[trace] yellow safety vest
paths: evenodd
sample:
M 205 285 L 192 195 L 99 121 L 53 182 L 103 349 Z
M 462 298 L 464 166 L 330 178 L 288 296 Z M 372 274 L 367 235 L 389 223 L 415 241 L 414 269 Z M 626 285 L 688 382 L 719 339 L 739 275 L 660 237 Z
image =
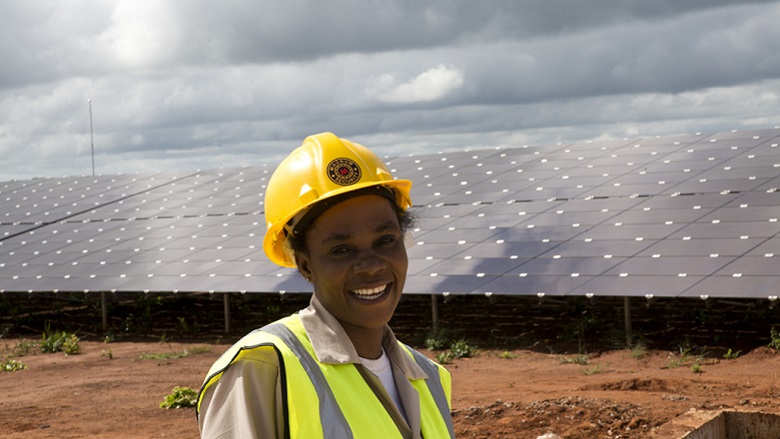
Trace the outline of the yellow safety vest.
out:
M 235 361 L 251 357 L 257 348 L 272 346 L 279 357 L 283 403 L 286 407 L 285 420 L 286 438 L 322 439 L 401 438 L 398 428 L 377 397 L 353 364 L 325 364 L 317 362 L 313 349 L 297 314 L 288 317 L 248 334 L 224 353 L 213 365 L 202 387 L 198 398 L 197 409 L 199 414 L 202 398 L 207 388 L 217 383 L 225 369 Z M 407 346 L 399 342 L 400 347 L 428 374 L 428 379 L 411 380 L 420 397 L 422 436 L 427 439 L 455 438 L 450 410 L 451 386 L 451 377 L 448 371 Z

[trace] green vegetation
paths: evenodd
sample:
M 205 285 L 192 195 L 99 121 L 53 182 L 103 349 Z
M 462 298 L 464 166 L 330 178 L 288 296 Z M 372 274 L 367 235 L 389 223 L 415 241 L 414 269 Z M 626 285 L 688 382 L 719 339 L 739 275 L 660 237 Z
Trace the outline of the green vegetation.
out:
M 146 353 L 139 355 L 139 359 L 146 360 L 166 360 L 182 358 L 192 355 L 206 353 L 210 352 L 211 348 L 204 346 L 199 347 L 191 347 L 178 351 L 170 350 L 170 352 L 158 353 Z
M 634 346 L 631 350 L 631 354 L 633 358 L 638 360 L 644 358 L 647 354 L 647 349 L 645 345 L 641 343 L 639 343 Z
M 742 352 L 741 350 L 733 351 L 730 347 L 727 352 L 723 355 L 724 359 L 731 360 L 738 358 L 741 354 Z
M 452 331 L 446 328 L 439 328 L 434 330 L 429 331 L 428 335 L 425 341 L 426 348 L 432 351 L 437 350 L 442 350 L 447 348 L 452 342 L 454 334 Z
M 0 355 L 0 372 L 13 372 L 26 369 L 27 365 L 15 358 L 32 354 L 36 347 L 36 343 L 28 340 L 21 340 L 11 349 L 6 342 L 3 352 L 10 352 L 4 356 Z
M 173 388 L 172 393 L 166 396 L 159 407 L 169 409 L 174 408 L 183 408 L 194 407 L 197 403 L 197 392 L 189 387 L 181 387 L 177 386 Z
M 79 339 L 75 334 L 64 331 L 52 331 L 47 323 L 47 325 L 41 339 L 40 348 L 42 352 L 47 353 L 63 352 L 67 355 L 79 354 L 80 350 Z
M 518 355 L 506 350 L 499 354 L 498 357 L 504 359 L 514 359 L 518 357 Z
M 769 347 L 774 350 L 779 351 L 780 351 L 780 333 L 775 326 L 772 326 L 771 330 L 770 331 L 770 336 L 771 340 L 767 347 Z
M 598 364 L 584 370 L 584 374 L 590 376 L 588 375 L 592 375 L 600 373 L 604 370 L 603 369 L 602 365 Z
M 579 355 L 575 357 L 567 357 L 565 356 L 561 357 L 560 362 L 562 364 L 572 364 L 585 365 L 590 364 L 588 355 Z
M 676 368 L 690 365 L 691 368 L 694 373 L 703 373 L 702 364 L 705 358 L 706 352 L 693 346 L 683 346 L 678 349 L 680 353 L 679 358 L 673 356 L 670 360 L 669 368 Z
M 451 343 L 450 349 L 437 355 L 436 358 L 440 364 L 450 364 L 454 359 L 473 357 L 477 352 L 477 347 L 471 344 L 466 339 L 461 339 Z
M 28 367 L 23 363 L 12 358 L 8 358 L 6 359 L 0 359 L 0 372 L 13 372 L 26 369 Z

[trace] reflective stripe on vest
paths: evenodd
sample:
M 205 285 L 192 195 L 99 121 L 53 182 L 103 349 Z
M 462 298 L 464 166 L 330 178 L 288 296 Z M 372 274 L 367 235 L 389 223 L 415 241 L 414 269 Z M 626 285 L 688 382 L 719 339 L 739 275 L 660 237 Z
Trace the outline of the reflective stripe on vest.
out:
M 276 336 L 287 345 L 301 363 L 301 365 L 313 383 L 319 402 L 319 408 L 320 420 L 323 427 L 328 426 L 329 432 L 323 432 L 324 437 L 352 439 L 352 433 L 346 420 L 338 405 L 334 395 L 316 361 L 312 358 L 292 331 L 281 323 L 274 323 L 263 328 L 262 331 Z
M 322 364 L 316 361 L 313 350 L 297 315 L 293 315 L 249 334 L 231 348 L 214 364 L 200 394 L 220 379 L 222 371 L 231 363 L 245 357 L 251 357 L 252 348 L 272 343 L 280 355 L 281 367 L 285 372 L 283 376 L 283 396 L 287 404 L 286 430 L 289 438 L 379 438 L 400 437 L 400 433 L 392 419 L 353 364 Z M 410 380 L 420 397 L 422 435 L 427 439 L 454 437 L 449 402 L 451 384 L 449 372 L 403 344 L 398 344 L 429 375 L 427 380 Z

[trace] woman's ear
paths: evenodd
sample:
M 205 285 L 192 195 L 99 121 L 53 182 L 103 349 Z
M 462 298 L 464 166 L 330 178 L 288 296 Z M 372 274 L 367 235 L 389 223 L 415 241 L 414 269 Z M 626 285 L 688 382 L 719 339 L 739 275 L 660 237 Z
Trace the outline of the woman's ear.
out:
M 305 279 L 310 282 L 314 280 L 310 262 L 307 256 L 301 252 L 295 252 L 295 257 L 296 263 L 298 270 Z

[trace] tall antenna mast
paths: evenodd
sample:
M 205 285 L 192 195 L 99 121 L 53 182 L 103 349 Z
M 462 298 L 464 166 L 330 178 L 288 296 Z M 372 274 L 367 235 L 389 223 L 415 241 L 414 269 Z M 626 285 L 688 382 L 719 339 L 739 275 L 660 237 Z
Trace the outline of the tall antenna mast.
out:
M 95 169 L 94 152 L 93 129 L 92 116 L 92 112 L 91 99 L 88 99 L 89 110 L 90 128 L 90 139 L 91 147 L 92 169 L 92 175 L 94 178 L 95 174 Z

